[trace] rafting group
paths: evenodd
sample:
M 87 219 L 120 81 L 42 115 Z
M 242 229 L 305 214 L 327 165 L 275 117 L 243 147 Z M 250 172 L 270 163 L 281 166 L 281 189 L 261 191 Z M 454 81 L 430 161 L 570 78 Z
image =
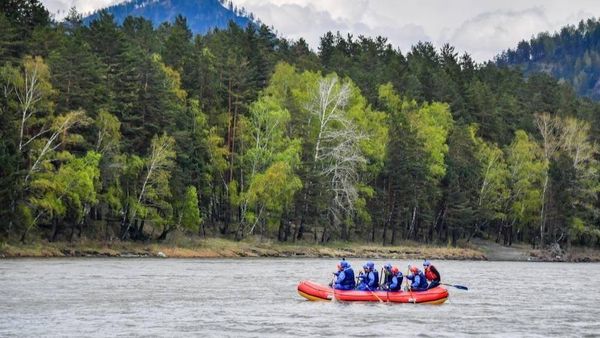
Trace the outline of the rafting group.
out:
M 443 304 L 449 297 L 448 291 L 444 286 L 449 286 L 466 291 L 467 287 L 462 285 L 442 283 L 440 273 L 428 260 L 424 260 L 422 269 L 414 265 L 409 265 L 405 276 L 398 268 L 388 263 L 383 266 L 380 274 L 373 262 L 369 261 L 363 265 L 363 269 L 357 276 L 347 260 L 343 259 L 339 263 L 330 284 L 322 284 L 308 280 L 300 281 L 297 288 L 299 295 L 311 301 L 373 302 L 390 303 Z M 403 281 L 407 283 L 403 289 Z
M 334 277 L 329 286 L 337 290 L 375 291 L 380 290 L 390 292 L 402 291 L 402 283 L 405 276 L 407 280 L 406 291 L 410 290 L 415 292 L 424 291 L 439 286 L 441 282 L 441 276 L 437 269 L 428 260 L 424 260 L 423 265 L 423 271 L 414 265 L 409 265 L 406 276 L 403 275 L 399 268 L 388 263 L 383 266 L 381 277 L 372 260 L 367 262 L 363 265 L 363 270 L 356 277 L 353 269 L 347 260 L 341 260 L 337 266 L 337 271 L 333 273 Z

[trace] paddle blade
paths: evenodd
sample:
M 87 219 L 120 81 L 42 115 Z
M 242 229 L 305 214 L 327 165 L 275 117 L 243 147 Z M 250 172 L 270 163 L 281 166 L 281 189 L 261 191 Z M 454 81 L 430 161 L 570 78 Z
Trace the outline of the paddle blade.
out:
M 454 287 L 458 289 L 464 290 L 468 291 L 468 287 L 460 285 L 455 285 L 451 284 L 441 283 L 443 285 Z

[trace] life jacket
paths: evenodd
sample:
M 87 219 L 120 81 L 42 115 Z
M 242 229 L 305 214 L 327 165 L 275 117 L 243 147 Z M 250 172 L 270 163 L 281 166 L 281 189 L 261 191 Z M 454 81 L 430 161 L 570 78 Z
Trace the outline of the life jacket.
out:
M 390 286 L 392 282 L 392 280 L 394 276 L 391 272 L 384 272 L 384 280 L 383 284 Z
M 403 276 L 401 272 L 399 272 L 395 275 L 389 274 L 390 278 L 389 291 L 398 291 L 401 289 L 403 278 Z M 395 283 L 393 283 L 393 279 L 395 278 L 397 282 Z
M 414 289 L 419 290 L 425 290 L 428 288 L 428 284 L 426 279 L 425 276 L 422 271 L 419 270 L 419 271 L 418 275 L 414 276 L 412 285 L 410 286 Z M 418 276 L 419 280 L 418 284 L 416 284 L 416 280 Z
M 344 269 L 344 280 L 341 281 L 340 284 L 346 286 L 351 287 L 349 288 L 354 288 L 356 284 L 354 272 L 352 268 L 348 268 Z
M 429 267 L 425 269 L 425 278 L 426 276 L 427 280 L 434 281 L 441 281 L 441 277 L 439 273 L 436 268 L 432 265 L 429 266 Z
M 379 287 L 379 276 L 378 271 L 375 270 L 371 272 L 373 274 L 374 280 L 373 285 L 368 286 L 373 290 Z

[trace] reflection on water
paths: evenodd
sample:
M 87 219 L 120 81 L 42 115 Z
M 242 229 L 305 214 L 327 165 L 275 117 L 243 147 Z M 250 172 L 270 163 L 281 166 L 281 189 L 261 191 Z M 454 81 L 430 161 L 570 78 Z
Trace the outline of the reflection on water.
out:
M 203 260 L 167 259 L 72 259 L 0 260 L 0 336 L 200 336 L 262 337 L 267 336 L 403 336 L 410 335 L 437 336 L 599 336 L 600 264 L 434 261 L 445 282 L 469 286 L 468 292 L 451 288 L 449 301 L 440 306 L 404 304 L 308 302 L 295 292 L 298 281 L 305 279 L 328 283 L 337 261 L 329 259 L 207 259 Z M 355 267 L 361 267 L 365 260 L 350 260 Z M 409 261 L 391 261 L 404 269 Z M 385 262 L 375 261 L 379 269 Z

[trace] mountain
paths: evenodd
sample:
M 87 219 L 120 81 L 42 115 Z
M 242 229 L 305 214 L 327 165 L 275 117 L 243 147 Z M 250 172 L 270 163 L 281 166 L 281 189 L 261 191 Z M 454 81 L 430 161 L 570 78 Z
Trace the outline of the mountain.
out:
M 528 41 L 521 41 L 515 49 L 509 49 L 498 56 L 496 62 L 501 65 L 518 66 L 528 75 L 537 72 L 544 72 L 550 74 L 563 82 L 570 83 L 578 94 L 589 97 L 596 100 L 600 100 L 600 21 L 596 19 L 581 20 L 577 26 L 565 26 L 558 32 L 551 34 L 547 32 L 541 33 Z
M 118 24 L 122 24 L 124 20 L 127 16 L 140 16 L 152 21 L 156 27 L 164 22 L 172 22 L 179 13 L 186 18 L 190 29 L 196 34 L 203 34 L 214 28 L 225 28 L 231 20 L 242 27 L 246 27 L 249 23 L 253 21 L 253 15 L 246 12 L 245 8 L 239 9 L 230 2 L 227 4 L 218 0 L 130 0 L 104 9 L 113 15 Z M 84 23 L 88 24 L 99 16 L 99 12 L 95 12 L 84 19 Z

